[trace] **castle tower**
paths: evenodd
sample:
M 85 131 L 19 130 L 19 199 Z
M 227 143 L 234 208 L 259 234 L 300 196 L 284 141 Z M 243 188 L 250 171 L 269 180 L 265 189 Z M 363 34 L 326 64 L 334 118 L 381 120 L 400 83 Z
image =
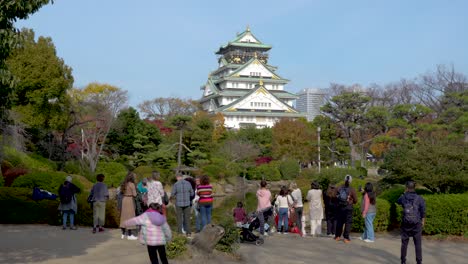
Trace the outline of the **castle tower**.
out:
M 284 86 L 289 82 L 276 73 L 277 68 L 268 64 L 270 46 L 263 43 L 253 35 L 249 27 L 226 45 L 220 47 L 216 53 L 218 57 L 218 69 L 210 73 L 206 84 L 201 87 L 203 94 L 200 100 L 204 110 L 213 113 L 222 113 L 225 119 L 225 127 L 237 129 L 246 126 L 253 125 L 258 128 L 271 127 L 281 118 L 296 118 L 305 116 L 293 108 L 293 102 L 297 96 L 284 90 Z

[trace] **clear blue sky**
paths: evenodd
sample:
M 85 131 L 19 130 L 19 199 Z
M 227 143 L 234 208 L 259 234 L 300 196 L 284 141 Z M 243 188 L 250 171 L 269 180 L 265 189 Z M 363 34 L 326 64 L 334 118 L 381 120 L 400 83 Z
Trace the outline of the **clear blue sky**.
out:
M 104 82 L 118 86 L 129 91 L 131 105 L 135 105 L 144 100 L 170 96 L 197 99 L 201 96 L 200 86 L 205 83 L 208 73 L 216 68 L 217 60 L 214 53 L 220 46 L 235 37 L 236 32 L 242 32 L 249 24 L 253 33 L 262 41 L 274 47 L 270 52 L 270 64 L 277 66 L 279 75 L 291 80 L 286 89 L 292 92 L 311 87 L 326 88 L 331 82 L 347 84 L 359 83 L 363 85 L 374 83 L 383 84 L 405 78 L 413 78 L 434 69 L 437 64 L 453 64 L 458 71 L 468 75 L 468 1 L 460 0 L 441 1 L 423 0 L 393 0 L 389 1 L 367 0 L 325 0 L 321 1 L 305 0 L 248 0 L 228 1 L 202 0 L 198 1 L 118 0 L 56 0 L 55 4 L 46 6 L 26 20 L 17 22 L 17 27 L 28 27 L 34 29 L 37 35 L 52 37 L 59 55 L 72 68 L 76 87 L 82 87 L 93 81 Z

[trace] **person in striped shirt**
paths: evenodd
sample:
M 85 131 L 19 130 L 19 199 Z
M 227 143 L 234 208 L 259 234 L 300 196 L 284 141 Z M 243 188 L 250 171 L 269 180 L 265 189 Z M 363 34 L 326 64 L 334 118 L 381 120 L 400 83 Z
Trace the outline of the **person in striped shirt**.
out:
M 199 200 L 198 203 L 200 208 L 201 220 L 201 229 L 203 229 L 205 225 L 209 224 L 211 221 L 211 215 L 213 203 L 213 189 L 211 185 L 209 183 L 209 177 L 205 175 L 203 175 L 200 179 L 200 184 L 197 188 L 197 195 L 199 196 Z

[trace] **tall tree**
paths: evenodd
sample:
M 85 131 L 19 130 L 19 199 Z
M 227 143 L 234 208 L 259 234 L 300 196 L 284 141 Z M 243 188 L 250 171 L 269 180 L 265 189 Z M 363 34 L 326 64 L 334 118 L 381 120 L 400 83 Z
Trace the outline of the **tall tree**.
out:
M 356 159 L 361 158 L 356 148 L 356 144 L 353 140 L 357 130 L 363 127 L 367 120 L 365 114 L 369 107 L 368 103 L 370 102 L 371 98 L 363 93 L 359 92 L 344 92 L 341 94 L 335 96 L 324 105 L 321 110 L 333 120 L 334 120 L 342 131 L 344 136 L 348 142 L 350 150 L 350 155 L 351 165 L 354 166 Z
M 273 155 L 276 159 L 282 159 L 289 158 L 303 162 L 308 162 L 313 159 L 316 148 L 312 147 L 316 145 L 316 135 L 314 129 L 310 126 L 307 125 L 305 120 L 296 120 L 283 118 L 272 127 L 273 145 L 272 149 Z
M 202 108 L 197 101 L 189 99 L 190 100 L 185 100 L 178 98 L 172 98 L 174 97 L 166 98 L 160 97 L 151 100 L 147 100 L 137 106 L 145 116 L 145 117 L 151 119 L 160 119 L 167 120 L 173 117 L 179 115 L 183 115 L 190 116 Z
M 116 117 L 120 110 L 126 106 L 127 100 L 127 91 L 121 89 L 117 87 L 108 84 L 92 83 L 81 89 L 75 89 L 71 94 L 73 97 L 74 103 L 81 106 L 81 119 L 88 122 L 83 122 L 81 129 L 75 137 L 79 137 L 74 142 L 81 142 L 82 152 L 82 159 L 88 167 L 90 172 L 94 173 L 101 154 L 104 148 L 107 136 Z
M 43 6 L 49 3 L 51 0 L 33 0 L 29 1 L 17 0 L 2 0 L 0 3 L 0 132 L 3 136 L 9 109 L 10 109 L 12 101 L 12 94 L 14 91 L 15 85 L 13 76 L 9 71 L 6 64 L 6 60 L 14 47 L 18 38 L 17 31 L 14 24 L 18 19 L 26 19 L 30 15 L 36 12 Z M 0 145 L 0 165 L 3 160 L 3 146 L 6 140 L 4 135 Z

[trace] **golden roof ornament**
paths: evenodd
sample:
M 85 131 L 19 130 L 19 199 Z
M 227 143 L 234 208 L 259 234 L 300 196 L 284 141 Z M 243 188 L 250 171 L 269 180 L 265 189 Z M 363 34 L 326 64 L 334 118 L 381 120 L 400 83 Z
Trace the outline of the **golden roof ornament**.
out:
M 246 30 L 248 32 L 250 32 L 250 28 L 249 25 L 247 25 Z
M 257 52 L 254 52 L 254 58 L 257 59 Z
M 259 85 L 262 86 L 263 86 L 263 82 L 262 78 L 259 82 Z

